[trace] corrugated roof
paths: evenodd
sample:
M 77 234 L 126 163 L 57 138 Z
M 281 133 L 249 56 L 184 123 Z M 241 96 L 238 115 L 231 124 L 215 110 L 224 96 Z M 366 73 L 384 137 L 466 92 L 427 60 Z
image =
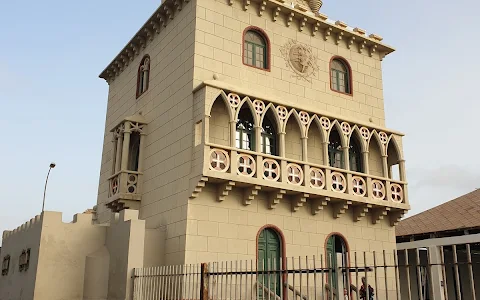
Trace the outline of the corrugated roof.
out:
M 396 228 L 396 236 L 404 236 L 454 230 L 480 227 L 480 189 L 476 190 L 438 206 L 408 218 L 401 221 Z

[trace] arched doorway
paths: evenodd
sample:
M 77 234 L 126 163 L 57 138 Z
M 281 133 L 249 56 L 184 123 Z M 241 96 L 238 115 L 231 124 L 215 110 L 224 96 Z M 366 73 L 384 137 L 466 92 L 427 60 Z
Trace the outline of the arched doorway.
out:
M 258 271 L 267 271 L 270 275 L 258 275 L 258 282 L 266 288 L 276 293 L 276 295 L 281 296 L 282 285 L 281 274 L 280 272 L 270 272 L 276 270 L 280 270 L 282 267 L 282 240 L 278 232 L 274 229 L 270 227 L 266 227 L 261 230 L 257 239 Z M 264 296 L 269 294 L 260 287 L 258 292 L 260 298 Z
M 348 255 L 348 247 L 346 242 L 344 238 L 340 235 L 336 234 L 332 234 L 327 240 L 326 247 L 326 255 L 327 265 L 331 270 L 328 281 L 332 289 L 333 288 L 337 295 L 343 295 L 345 290 L 349 291 L 349 287 L 350 285 L 348 275 L 347 277 L 348 272 L 344 272 L 341 268 L 346 268 L 349 266 Z

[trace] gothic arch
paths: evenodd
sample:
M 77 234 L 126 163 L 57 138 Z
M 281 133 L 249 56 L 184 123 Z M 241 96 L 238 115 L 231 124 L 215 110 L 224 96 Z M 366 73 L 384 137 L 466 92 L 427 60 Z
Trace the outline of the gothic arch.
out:
M 387 164 L 388 174 L 390 179 L 399 180 L 401 180 L 404 176 L 404 174 L 401 174 L 402 172 L 400 165 L 401 160 L 403 160 L 397 143 L 395 139 L 394 139 L 392 135 L 388 141 L 386 153 L 387 151 Z
M 316 114 L 311 117 L 311 118 L 307 128 L 306 129 L 306 133 L 307 131 L 306 137 L 308 137 L 308 133 L 310 129 L 312 126 L 316 126 L 320 132 L 322 138 L 322 142 L 327 142 L 327 138 L 326 140 L 327 135 L 321 124 L 319 117 Z
M 363 138 L 361 133 L 360 130 L 357 125 L 354 125 L 349 136 L 349 139 L 348 143 L 350 146 L 350 142 L 353 136 L 355 136 L 357 139 L 358 144 L 359 142 L 360 150 L 363 152 L 367 151 L 367 146 L 364 138 Z
M 284 126 L 285 130 L 290 119 L 291 118 L 293 114 L 293 116 L 296 121 L 300 131 L 301 135 L 302 138 L 306 137 L 305 130 L 304 131 L 305 126 L 304 125 L 303 126 L 298 113 L 295 109 L 291 109 L 287 116 L 285 120 Z
M 262 114 L 261 120 L 259 128 L 260 132 L 260 151 L 263 153 L 278 156 L 280 152 L 280 149 L 279 127 L 277 123 L 276 114 L 273 109 L 266 109 Z
M 263 124 L 263 121 L 269 111 L 270 111 L 275 123 L 274 125 L 276 126 L 277 132 L 278 133 L 284 132 L 282 127 L 281 124 L 282 123 L 280 119 L 279 118 L 274 105 L 272 104 L 274 103 L 268 103 L 270 104 L 266 105 L 265 109 L 262 115 L 261 115 L 259 124 Z
M 393 146 L 398 156 L 398 160 L 403 160 L 403 154 L 400 147 L 399 146 L 397 141 L 393 135 L 391 135 L 387 144 L 387 156 L 388 154 L 388 150 L 391 145 Z
M 379 135 L 377 131 L 375 130 L 373 130 L 370 137 L 368 145 L 370 146 L 372 143 L 372 138 L 376 142 L 379 148 L 379 150 L 382 156 L 386 155 L 385 151 L 385 147 L 383 146 Z
M 209 109 L 208 116 L 212 117 L 212 109 L 216 102 L 218 101 L 222 101 L 224 104 L 228 112 L 230 122 L 234 120 L 234 115 L 229 102 L 228 99 L 228 97 L 223 90 L 218 93 L 217 94 L 214 101 L 212 102 L 210 107 Z
M 233 116 L 228 102 L 225 93 L 221 92 L 213 102 L 209 114 L 209 127 L 208 142 L 212 143 L 226 146 L 230 146 L 231 133 L 230 126 L 231 121 Z
M 253 103 L 248 96 L 246 97 L 243 98 L 243 99 L 240 103 L 235 113 L 235 121 L 238 121 L 238 116 L 240 112 L 244 107 L 245 104 L 247 104 L 247 106 L 250 110 L 254 123 L 255 126 L 259 126 L 259 124 L 258 115 L 256 114 L 255 109 L 253 105 Z
M 235 117 L 235 144 L 236 148 L 253 151 L 256 151 L 257 140 L 258 122 L 257 114 L 255 112 L 252 101 L 246 96 L 239 104 L 236 110 Z
M 363 139 L 358 129 L 355 125 L 349 136 L 348 144 L 349 166 L 349 170 L 364 173 L 365 171 L 365 163 L 363 157 L 363 153 L 365 149 Z
M 347 146 L 347 142 L 344 134 L 343 133 L 340 123 L 339 124 L 338 120 L 333 120 L 327 135 L 327 141 L 330 141 L 330 136 L 333 129 L 335 128 L 338 133 L 340 137 L 340 140 L 343 148 Z
M 369 174 L 377 176 L 384 177 L 383 164 L 384 148 L 379 137 L 378 133 L 374 130 L 369 140 L 368 152 L 368 156 Z
M 325 144 L 325 136 L 320 121 L 316 115 L 311 118 L 310 122 L 306 130 L 307 142 L 307 149 L 308 162 L 323 165 L 325 164 L 324 158 Z
M 285 140 L 285 157 L 290 159 L 303 160 L 303 148 L 302 139 L 304 136 L 304 131 L 301 124 L 299 117 L 295 110 L 292 109 L 288 115 L 284 122 Z

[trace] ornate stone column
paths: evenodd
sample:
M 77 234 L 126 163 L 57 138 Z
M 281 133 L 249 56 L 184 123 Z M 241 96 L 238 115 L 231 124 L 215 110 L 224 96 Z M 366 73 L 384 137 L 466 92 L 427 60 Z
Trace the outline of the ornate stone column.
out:
M 278 137 L 279 135 L 279 156 L 283 158 L 285 158 L 285 137 L 286 133 L 284 132 L 279 132 Z
M 262 140 L 261 131 L 262 127 L 257 125 L 255 125 L 254 128 L 255 139 L 254 141 L 255 145 L 255 149 L 251 149 L 254 151 L 261 153 L 263 152 L 262 145 Z
M 303 137 L 301 138 L 302 144 L 302 160 L 306 162 L 308 162 L 308 139 L 307 137 Z
M 362 156 L 363 170 L 365 174 L 369 174 L 369 152 L 367 151 L 362 151 Z
M 116 132 L 117 136 L 117 140 L 116 151 L 115 156 L 116 154 L 115 162 L 115 166 L 114 173 L 116 173 L 120 171 L 121 169 L 122 153 L 123 137 L 123 130 L 120 126 L 118 129 L 118 132 Z
M 324 165 L 329 166 L 329 159 L 328 150 L 329 142 L 322 142 L 322 149 L 323 153 L 322 153 Z
M 406 182 L 407 180 L 406 175 L 405 164 L 405 160 L 401 159 L 403 160 L 399 160 L 399 170 L 400 180 Z
M 116 171 L 116 165 L 117 147 L 118 139 L 116 131 L 114 131 L 112 137 L 112 160 L 111 171 L 111 175 L 114 175 Z
M 383 177 L 388 178 L 389 178 L 388 165 L 388 156 L 386 155 L 382 155 L 382 163 L 383 173 Z
M 230 124 L 230 146 L 234 148 L 236 147 L 236 122 L 232 120 L 231 120 L 229 124 Z
M 138 172 L 143 172 L 144 154 L 145 150 L 144 148 L 146 136 L 146 133 L 143 131 L 146 129 L 142 129 L 142 130 L 140 133 L 139 153 L 138 164 Z
M 342 147 L 343 154 L 344 158 L 343 157 L 344 163 L 343 161 L 344 165 L 345 166 L 343 166 L 345 170 L 350 170 L 349 157 L 349 147 Z
M 129 153 L 130 138 L 131 132 L 131 126 L 130 122 L 126 121 L 124 126 L 123 143 L 121 162 L 121 169 L 122 171 L 127 170 L 128 161 Z

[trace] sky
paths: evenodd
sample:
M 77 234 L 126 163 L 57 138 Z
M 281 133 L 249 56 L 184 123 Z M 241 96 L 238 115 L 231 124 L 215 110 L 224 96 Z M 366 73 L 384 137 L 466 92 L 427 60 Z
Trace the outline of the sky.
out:
M 0 174 L 0 231 L 15 228 L 41 212 L 44 183 L 50 162 L 54 161 L 57 165 L 50 175 L 46 200 L 46 210 L 61 211 L 65 221 L 70 221 L 73 215 L 92 207 L 96 202 L 108 89 L 108 84 L 97 76 L 131 38 L 161 3 L 157 0 L 129 1 L 125 0 L 41 1 L 3 1 L 0 10 L 0 127 L 3 131 L 0 152 L 4 167 Z M 480 141 L 474 121 L 478 116 L 480 105 L 475 89 L 477 84 L 476 73 L 480 66 L 474 52 L 480 47 L 478 36 L 480 3 L 473 0 L 446 1 L 442 0 L 399 1 L 365 0 L 325 0 L 321 11 L 332 19 L 345 21 L 349 26 L 362 28 L 384 37 L 384 42 L 398 49 L 383 60 L 383 79 L 387 127 L 404 132 L 404 148 L 409 186 L 409 197 L 412 208 L 409 216 L 445 202 L 480 187 L 480 161 L 476 159 Z

